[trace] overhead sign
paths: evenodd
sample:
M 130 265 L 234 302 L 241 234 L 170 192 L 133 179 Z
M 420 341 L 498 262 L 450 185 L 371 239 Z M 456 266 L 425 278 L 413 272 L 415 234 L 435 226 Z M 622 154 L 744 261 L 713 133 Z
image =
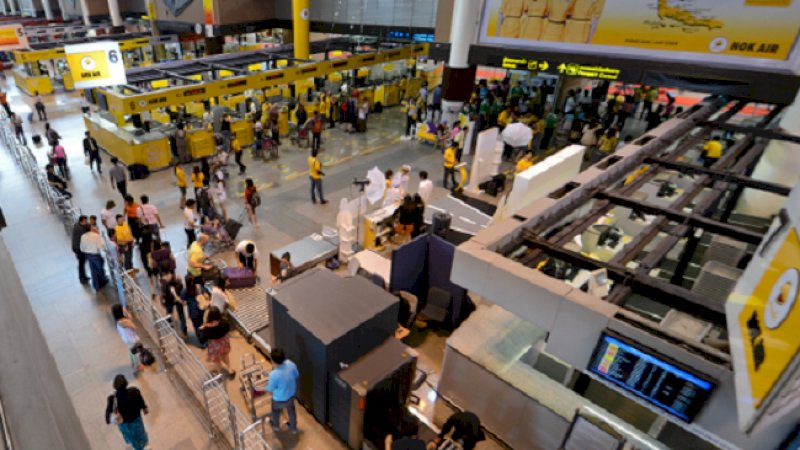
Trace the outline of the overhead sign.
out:
M 123 58 L 118 42 L 108 41 L 65 46 L 64 50 L 69 68 L 75 84 L 75 88 L 79 89 L 126 84 L 127 82 Z
M 546 1 L 486 0 L 479 37 L 480 43 L 541 49 L 582 50 L 591 45 L 591 52 L 656 57 L 650 50 L 704 54 L 696 60 L 714 59 L 721 62 L 734 61 L 738 58 L 754 58 L 774 60 L 787 60 L 800 30 L 800 1 L 774 0 L 554 0 Z M 686 56 L 674 54 L 674 58 Z
M 503 57 L 502 64 L 502 68 L 536 71 L 547 71 L 550 67 L 550 62 L 543 60 L 530 60 L 523 58 L 519 58 Z
M 5 51 L 19 49 L 28 47 L 28 40 L 23 27 L 21 24 L 12 24 L 0 26 L 0 51 Z
M 746 431 L 750 430 L 765 412 L 790 378 L 798 376 L 795 372 L 800 352 L 800 307 L 800 219 L 796 211 L 800 204 L 800 190 L 796 186 L 787 201 L 785 208 L 754 255 L 726 304 L 726 313 L 734 370 L 740 428 Z M 770 420 L 780 420 L 773 416 Z
M 616 80 L 619 78 L 621 71 L 620 69 L 603 66 L 591 65 L 583 65 L 575 63 L 562 63 L 557 68 L 559 73 L 569 76 L 576 76 L 586 78 L 612 80 Z

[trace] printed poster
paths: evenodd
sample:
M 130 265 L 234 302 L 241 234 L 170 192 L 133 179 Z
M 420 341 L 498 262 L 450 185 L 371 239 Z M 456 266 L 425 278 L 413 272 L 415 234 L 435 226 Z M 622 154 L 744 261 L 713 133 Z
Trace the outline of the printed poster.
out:
M 482 43 L 518 46 L 545 46 L 549 44 L 566 48 L 577 45 L 596 45 L 666 51 L 739 56 L 737 57 L 787 60 L 800 30 L 800 0 L 486 0 L 480 38 Z

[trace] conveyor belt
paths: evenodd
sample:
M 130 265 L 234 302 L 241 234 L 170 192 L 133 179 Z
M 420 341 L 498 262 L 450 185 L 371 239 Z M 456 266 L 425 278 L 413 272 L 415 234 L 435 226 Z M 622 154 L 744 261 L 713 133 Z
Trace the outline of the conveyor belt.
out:
M 269 327 L 270 319 L 267 302 L 267 291 L 258 285 L 251 288 L 241 289 L 230 289 L 229 291 L 234 298 L 237 304 L 237 310 L 228 312 L 230 316 L 245 337 L 250 338 L 255 332 Z

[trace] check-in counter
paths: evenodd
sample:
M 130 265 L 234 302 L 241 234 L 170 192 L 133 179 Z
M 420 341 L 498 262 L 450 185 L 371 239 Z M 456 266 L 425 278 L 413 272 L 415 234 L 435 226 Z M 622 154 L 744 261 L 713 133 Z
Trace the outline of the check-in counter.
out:
M 236 135 L 238 137 L 240 145 L 244 147 L 253 144 L 254 138 L 253 122 L 249 119 L 233 118 L 231 125 L 231 133 Z
M 146 165 L 151 170 L 156 170 L 169 166 L 171 161 L 171 155 L 168 137 L 165 133 L 157 129 L 150 132 L 138 135 L 138 130 L 131 125 L 123 127 L 117 126 L 110 114 L 98 114 L 84 115 L 85 126 L 96 140 L 99 146 L 111 155 L 116 157 L 125 164 L 129 165 L 137 163 Z
M 52 82 L 48 75 L 31 76 L 21 70 L 15 69 L 13 72 L 16 86 L 29 95 L 34 96 L 36 92 L 42 95 L 52 94 L 54 90 Z
M 216 150 L 216 146 L 213 131 L 210 129 L 198 128 L 196 129 L 187 130 L 187 147 L 193 159 L 212 156 Z
M 304 101 L 302 103 L 307 113 L 308 119 L 312 118 L 314 113 L 319 109 L 319 101 L 308 102 Z M 296 113 L 295 114 L 296 108 L 290 112 L 288 118 L 292 122 L 297 122 Z M 288 131 L 288 123 L 287 125 L 287 133 Z M 282 131 L 281 134 L 285 134 Z
M 375 87 L 374 103 L 382 102 L 384 108 L 397 105 L 400 103 L 400 96 L 399 85 L 396 83 L 386 83 Z
M 75 88 L 73 78 L 70 71 L 64 71 L 62 74 L 62 82 L 65 89 L 66 90 L 74 90 Z

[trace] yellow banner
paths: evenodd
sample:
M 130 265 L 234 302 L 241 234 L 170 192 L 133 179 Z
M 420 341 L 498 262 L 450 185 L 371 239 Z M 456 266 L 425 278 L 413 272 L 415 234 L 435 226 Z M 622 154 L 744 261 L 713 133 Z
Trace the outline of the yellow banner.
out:
M 560 44 L 581 45 L 597 45 L 679 52 L 687 52 L 782 60 L 787 59 L 800 30 L 800 2 L 785 0 L 514 0 L 486 0 L 481 31 L 481 42 L 501 45 L 570 47 Z

